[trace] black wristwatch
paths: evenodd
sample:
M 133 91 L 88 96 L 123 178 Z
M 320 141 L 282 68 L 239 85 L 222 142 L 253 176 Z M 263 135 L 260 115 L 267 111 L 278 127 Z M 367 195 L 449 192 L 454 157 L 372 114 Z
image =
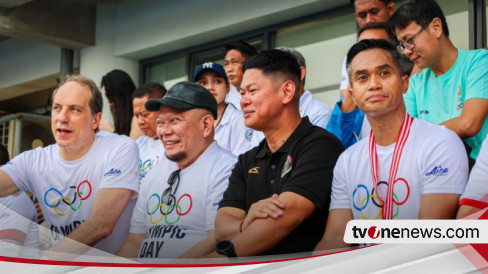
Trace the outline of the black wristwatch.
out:
M 225 240 L 217 243 L 215 247 L 215 251 L 220 254 L 228 257 L 232 260 L 236 260 L 237 259 L 237 255 L 235 252 L 234 247 L 232 242 L 227 240 Z

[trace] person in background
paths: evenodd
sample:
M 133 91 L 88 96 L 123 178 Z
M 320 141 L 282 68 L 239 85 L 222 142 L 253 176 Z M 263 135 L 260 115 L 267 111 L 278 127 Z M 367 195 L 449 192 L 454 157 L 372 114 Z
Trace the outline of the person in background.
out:
M 474 50 L 463 50 L 455 47 L 449 37 L 449 31 L 443 11 L 434 0 L 414 0 L 407 2 L 396 11 L 388 22 L 395 31 L 399 44 L 398 49 L 413 61 L 423 71 L 411 77 L 408 91 L 404 96 L 407 112 L 413 117 L 417 117 L 429 122 L 442 125 L 454 131 L 464 142 L 468 151 L 471 167 L 478 156 L 483 141 L 488 133 L 488 72 L 488 50 L 484 49 Z
M 124 70 L 115 69 L 103 76 L 100 85 L 108 100 L 114 121 L 113 125 L 106 121 L 102 121 L 100 129 L 119 134 L 128 136 L 135 140 L 144 134 L 139 130 L 136 119 L 133 115 L 132 98 L 132 94 L 136 88 L 136 87 L 130 76 Z
M 132 95 L 134 116 L 137 120 L 138 126 L 144 134 L 136 140 L 139 150 L 140 164 L 141 170 L 140 179 L 144 178 L 150 170 L 160 163 L 164 157 L 164 148 L 157 134 L 157 128 L 156 119 L 159 112 L 154 112 L 148 111 L 145 107 L 146 102 L 151 99 L 155 99 L 163 97 L 166 92 L 166 88 L 158 83 L 148 83 L 134 91 Z
M 240 110 L 241 106 L 240 105 L 241 94 L 240 93 L 240 85 L 242 81 L 243 74 L 242 67 L 244 62 L 249 58 L 257 53 L 257 50 L 252 46 L 244 42 L 240 41 L 227 45 L 225 48 L 225 54 L 224 67 L 229 83 L 231 84 L 229 93 L 226 99 L 226 102 L 233 104 L 236 108 Z
M 305 81 L 307 72 L 305 59 L 302 54 L 298 51 L 292 48 L 284 47 L 280 47 L 276 49 L 288 52 L 295 57 L 300 67 L 301 73 L 300 92 L 299 90 L 300 98 L 299 109 L 301 117 L 308 116 L 310 121 L 312 124 L 325 129 L 328 123 L 330 117 L 331 111 L 329 107 L 325 104 L 313 98 L 312 94 L 309 90 L 305 90 Z
M 217 102 L 218 115 L 214 122 L 215 132 L 214 138 L 221 147 L 231 152 L 237 156 L 247 151 L 259 143 L 256 139 L 253 143 L 254 131 L 245 126 L 242 112 L 236 108 L 233 104 L 224 102 L 229 90 L 229 83 L 223 67 L 218 63 L 207 62 L 197 68 L 193 77 L 193 81 L 207 89 L 215 98 Z

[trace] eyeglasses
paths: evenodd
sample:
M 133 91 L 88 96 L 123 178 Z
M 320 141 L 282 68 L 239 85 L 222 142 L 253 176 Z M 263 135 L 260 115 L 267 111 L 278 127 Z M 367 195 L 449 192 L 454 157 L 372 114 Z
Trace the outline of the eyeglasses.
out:
M 399 45 L 397 46 L 398 50 L 404 54 L 406 49 L 410 50 L 414 49 L 415 45 L 414 40 L 417 36 L 429 26 L 432 21 L 431 21 L 426 24 L 415 34 L 404 42 L 399 42 Z
M 177 168 L 177 170 L 171 173 L 169 177 L 167 182 L 169 186 L 168 187 L 163 193 L 161 196 L 161 202 L 166 205 L 169 206 L 167 211 L 165 212 L 160 212 L 164 215 L 171 213 L 171 211 L 175 208 L 172 205 L 176 204 L 176 200 L 175 195 L 178 188 L 180 179 L 179 175 L 181 170 Z M 163 207 L 160 207 L 161 211 Z M 173 185 L 174 187 L 175 185 L 174 190 L 173 189 Z

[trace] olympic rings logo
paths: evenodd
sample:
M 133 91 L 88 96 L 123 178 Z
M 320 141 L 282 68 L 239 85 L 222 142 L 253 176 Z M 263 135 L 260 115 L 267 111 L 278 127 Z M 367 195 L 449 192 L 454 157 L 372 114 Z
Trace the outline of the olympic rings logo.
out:
M 158 155 L 155 159 L 151 160 L 149 159 L 143 162 L 142 163 L 142 159 L 140 159 L 140 179 L 142 179 L 147 173 L 149 171 L 153 168 L 153 166 L 158 164 L 159 162 L 159 157 Z
M 75 190 L 73 193 L 73 198 L 65 197 L 59 190 L 55 188 L 51 188 L 46 191 L 44 197 L 44 202 L 48 207 L 53 208 L 54 212 L 59 216 L 66 216 L 70 210 L 68 209 L 64 212 L 60 212 L 59 208 L 62 202 L 71 208 L 72 211 L 76 212 L 82 206 L 82 201 L 87 199 L 91 196 L 92 188 L 91 184 L 88 180 L 84 180 L 76 186 L 70 186 L 69 189 L 71 190 Z M 79 201 L 77 207 L 75 204 L 79 197 Z M 58 198 L 52 199 L 54 194 L 54 197 L 59 196 Z M 48 194 L 51 198 L 48 202 Z M 86 190 L 88 191 L 81 191 Z
M 382 216 L 383 204 L 382 200 L 379 196 L 372 187 L 371 193 L 366 186 L 362 184 L 358 184 L 354 190 L 352 196 L 352 201 L 354 209 L 361 212 L 362 219 L 378 219 Z M 393 193 L 393 202 L 396 206 L 396 211 L 392 218 L 394 218 L 398 216 L 400 206 L 406 203 L 410 195 L 410 189 L 409 185 L 405 179 L 401 178 L 395 180 L 393 186 L 395 190 L 397 182 L 403 182 L 405 186 L 406 190 L 405 198 L 401 202 L 396 192 Z M 370 200 L 379 210 L 378 214 L 371 218 L 366 217 L 363 211 L 369 206 Z M 387 188 L 387 183 L 381 180 L 378 184 L 378 188 L 383 184 Z M 359 201 L 359 205 L 357 204 Z
M 164 220 L 167 225 L 172 225 L 178 222 L 181 216 L 184 216 L 188 214 L 192 208 L 193 205 L 191 196 L 187 193 L 182 195 L 175 203 L 175 196 L 171 195 L 170 201 L 167 205 L 161 201 L 161 197 L 155 193 L 149 197 L 146 208 L 147 213 L 150 219 L 150 223 L 154 225 Z M 168 215 L 169 217 L 172 212 L 175 211 L 177 216 L 174 220 L 169 220 Z M 154 220 L 153 217 L 159 209 L 161 216 L 158 220 Z M 151 204 L 153 204 L 155 199 L 153 197 L 157 198 L 157 201 L 150 211 Z

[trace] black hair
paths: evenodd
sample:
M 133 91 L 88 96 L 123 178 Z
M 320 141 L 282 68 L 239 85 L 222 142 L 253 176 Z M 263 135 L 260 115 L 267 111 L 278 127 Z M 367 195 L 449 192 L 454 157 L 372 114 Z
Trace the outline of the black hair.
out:
M 449 31 L 446 20 L 441 8 L 435 0 L 410 0 L 403 5 L 399 7 L 397 11 L 391 16 L 388 22 L 392 29 L 398 28 L 401 29 L 405 29 L 412 21 L 419 25 L 423 26 L 431 22 L 436 17 L 441 20 L 444 34 L 449 38 Z
M 360 41 L 353 45 L 349 50 L 347 54 L 346 67 L 349 74 L 350 70 L 350 66 L 353 59 L 356 55 L 363 51 L 371 49 L 381 49 L 387 51 L 391 54 L 392 59 L 402 75 L 404 75 L 402 65 L 401 59 L 401 55 L 397 50 L 396 46 L 386 40 L 382 39 L 367 39 Z
M 130 135 L 131 123 L 133 116 L 132 98 L 131 97 L 136 87 L 130 76 L 124 71 L 116 69 L 111 71 L 101 78 L 101 86 L 105 88 L 105 92 L 108 100 L 113 103 L 115 109 L 111 110 L 114 117 L 115 132 L 118 134 Z
M 300 67 L 296 59 L 293 55 L 288 52 L 276 49 L 262 51 L 244 62 L 243 68 L 243 72 L 249 69 L 257 69 L 261 70 L 264 75 L 269 76 L 276 74 L 280 74 L 284 76 L 288 79 L 294 82 L 296 87 L 295 94 L 295 98 L 299 98 L 299 96 L 301 73 Z
M 389 4 L 389 3 L 393 1 L 391 0 L 379 0 L 385 4 L 385 6 Z M 353 6 L 356 0 L 350 0 L 350 1 Z
M 149 95 L 149 99 L 154 99 L 161 98 L 165 95 L 167 91 L 165 87 L 164 86 L 160 84 L 155 82 L 150 82 L 152 83 L 147 83 L 140 87 L 135 90 L 132 95 L 132 99 L 144 97 L 145 95 Z
M 5 165 L 10 159 L 8 151 L 4 145 L 0 143 L 0 165 Z
M 379 29 L 384 30 L 387 34 L 389 42 L 390 42 L 396 45 L 398 42 L 397 38 L 395 34 L 388 24 L 383 22 L 371 22 L 373 23 L 369 23 L 362 27 L 358 32 L 358 37 L 365 31 L 371 29 Z
M 225 54 L 226 54 L 231 50 L 235 50 L 239 51 L 244 58 L 247 59 L 257 54 L 257 50 L 254 47 L 247 43 L 240 41 L 226 45 L 225 48 Z

